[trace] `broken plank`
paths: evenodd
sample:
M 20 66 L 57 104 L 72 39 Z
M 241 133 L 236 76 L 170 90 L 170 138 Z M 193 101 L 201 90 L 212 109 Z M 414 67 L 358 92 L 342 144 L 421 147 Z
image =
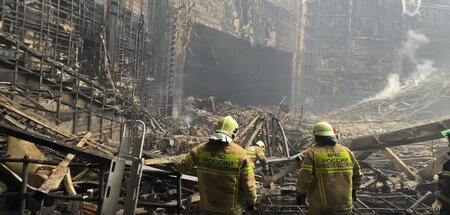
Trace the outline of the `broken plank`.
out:
M 273 182 L 275 182 L 286 176 L 286 175 L 295 170 L 300 168 L 302 163 L 302 161 L 301 159 L 297 159 L 296 162 L 290 165 L 286 168 L 272 177 L 271 177 L 264 181 L 263 186 L 266 186 Z
M 2 106 L 7 109 L 33 121 L 34 122 L 49 129 L 62 135 L 65 137 L 70 138 L 74 138 L 77 136 L 61 128 L 53 123 L 52 123 L 46 119 L 36 114 L 29 112 L 25 112 L 19 109 L 20 105 L 12 100 L 3 95 L 0 95 L 0 106 Z
M 415 180 L 419 178 L 420 177 L 411 170 L 406 165 L 391 149 L 387 148 L 386 148 L 382 151 L 384 155 L 391 159 L 395 166 L 407 175 L 407 177 L 411 180 Z
M 17 114 L 30 120 L 63 136 L 67 138 L 72 139 L 77 138 L 77 135 L 74 134 L 68 131 L 63 129 L 55 124 L 35 113 L 20 109 L 21 105 L 3 95 L 0 95 L 0 106 L 4 107 L 4 108 Z M 108 149 L 100 144 L 95 144 L 95 148 L 109 155 L 114 155 Z M 96 143 L 94 142 L 92 141 L 92 143 Z
M 450 118 L 442 121 L 426 124 L 421 125 L 413 127 L 390 132 L 383 133 L 374 135 L 365 136 L 349 140 L 344 140 L 344 143 L 353 151 L 364 151 L 376 149 L 382 149 L 388 147 L 415 143 L 438 139 L 443 138 L 442 134 L 439 132 L 446 129 L 450 127 Z
M 67 174 L 65 174 L 64 180 L 64 184 L 66 191 L 67 192 L 69 196 L 73 196 L 77 195 L 76 191 L 74 187 L 73 182 L 71 175 L 70 169 L 68 169 Z
M 247 142 L 244 148 L 248 148 L 251 144 L 252 146 L 252 143 L 256 136 L 258 134 L 262 127 L 263 123 L 261 122 L 259 123 L 258 123 L 254 131 Z
M 238 142 L 242 142 L 243 140 L 244 137 L 245 139 L 245 134 L 248 130 L 248 128 L 249 130 L 261 116 L 257 116 L 255 117 L 240 131 L 239 132 L 237 137 L 238 141 Z
M 216 107 L 214 97 L 209 97 L 211 104 L 212 112 L 216 112 Z
M 151 159 L 146 159 L 144 163 L 144 165 L 162 164 L 166 164 L 175 163 L 182 159 L 185 155 L 186 154 L 181 154 L 183 155 L 172 156 L 159 158 Z
M 65 152 L 74 154 L 90 161 L 91 162 L 102 164 L 108 164 L 111 162 L 112 156 L 109 156 L 102 153 L 94 153 L 54 139 L 52 139 L 46 136 L 42 135 L 38 133 L 26 131 L 22 129 L 8 125 L 4 123 L 0 122 L 0 133 L 22 139 L 31 142 L 35 143 L 36 145 L 40 145 L 52 148 L 54 150 Z
M 68 166 L 75 156 L 74 154 L 67 154 L 63 161 L 59 164 L 53 172 L 43 184 L 39 187 L 38 191 L 42 193 L 47 193 L 53 189 L 55 189 L 58 187 L 68 170 Z M 82 147 L 87 141 L 91 134 L 89 131 L 88 133 L 84 135 L 81 139 L 76 145 L 76 147 Z

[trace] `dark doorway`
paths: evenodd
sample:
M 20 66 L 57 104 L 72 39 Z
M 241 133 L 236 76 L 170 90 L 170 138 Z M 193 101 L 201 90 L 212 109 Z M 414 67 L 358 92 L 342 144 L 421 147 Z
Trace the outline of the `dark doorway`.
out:
M 202 25 L 195 26 L 196 34 L 190 44 L 187 54 L 184 72 L 184 97 L 192 96 L 200 98 L 214 96 L 220 101 L 230 100 L 234 103 L 244 105 L 278 105 L 284 96 L 290 96 L 291 88 L 291 76 L 292 54 L 270 48 L 258 46 L 252 47 L 247 40 L 237 38 L 228 34 L 207 27 Z

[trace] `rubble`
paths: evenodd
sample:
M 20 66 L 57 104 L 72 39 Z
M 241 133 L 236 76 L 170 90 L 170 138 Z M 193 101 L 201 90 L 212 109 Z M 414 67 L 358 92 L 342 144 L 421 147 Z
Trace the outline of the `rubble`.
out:
M 267 144 L 268 161 L 271 168 L 271 176 L 261 176 L 257 169 L 257 179 L 260 185 L 259 194 L 261 199 L 258 208 L 272 208 L 261 214 L 272 214 L 268 211 L 282 211 L 288 208 L 281 209 L 278 205 L 291 203 L 284 203 L 268 202 L 264 200 L 283 196 L 289 199 L 289 195 L 293 194 L 295 188 L 296 174 L 300 166 L 295 160 L 298 153 L 307 148 L 311 140 L 308 134 L 309 128 L 303 129 L 313 119 L 307 118 L 303 120 L 300 130 L 291 130 L 285 131 L 284 127 L 289 128 L 296 127 L 299 123 L 294 121 L 297 116 L 291 116 L 282 103 L 279 107 L 254 107 L 250 106 L 242 107 L 236 106 L 229 102 L 218 102 L 209 98 L 203 99 L 188 98 L 183 121 L 171 119 L 160 125 L 166 134 L 150 132 L 146 132 L 146 146 L 143 154 L 146 159 L 144 163 L 157 169 L 144 171 L 141 190 L 140 202 L 154 202 L 150 203 L 139 203 L 143 213 L 153 210 L 163 213 L 170 213 L 171 209 L 178 206 L 173 203 L 177 199 L 175 190 L 176 186 L 175 181 L 160 181 L 166 177 L 154 175 L 153 171 L 167 171 L 163 174 L 168 174 L 172 171 L 170 166 L 177 161 L 187 152 L 195 146 L 206 141 L 213 130 L 219 118 L 225 115 L 231 115 L 237 118 L 241 126 L 241 131 L 236 140 L 243 146 L 248 145 L 257 140 L 264 140 Z M 408 159 L 404 159 L 405 154 L 418 160 L 420 155 L 426 160 L 427 152 L 420 148 L 424 146 L 416 146 L 417 150 L 410 146 L 406 152 L 400 148 L 394 148 L 389 154 L 400 156 L 399 160 L 404 161 L 404 165 L 412 169 L 413 181 L 409 180 L 407 175 L 389 165 L 390 160 L 376 154 L 366 159 L 362 164 L 366 178 L 366 182 L 363 186 L 363 192 L 386 193 L 392 192 L 405 193 L 409 195 L 425 195 L 415 191 L 421 181 L 416 175 L 420 165 L 411 165 Z M 64 186 L 50 192 L 66 192 L 70 197 L 77 194 L 86 195 L 89 199 L 97 194 L 89 190 L 94 186 L 98 186 L 101 172 L 89 168 L 71 167 L 69 172 L 64 172 L 64 167 L 59 167 L 64 174 L 72 174 L 64 179 Z M 80 136 L 75 136 L 63 130 L 59 130 L 49 122 L 42 118 L 36 118 L 33 114 L 19 109 L 20 105 L 16 104 L 15 109 L 6 105 L 7 97 L 0 105 L 21 115 L 11 115 L 9 122 L 20 125 L 22 120 L 16 117 L 28 117 L 56 133 L 46 132 L 49 136 L 59 135 L 58 139 L 76 141 L 81 145 Z M 192 210 L 196 211 L 192 195 L 196 194 L 196 184 L 193 178 L 182 178 L 183 183 L 182 192 L 182 204 L 189 204 Z M 103 154 L 118 153 L 113 144 L 108 146 L 88 141 L 87 148 Z M 64 154 L 45 148 L 41 148 L 47 155 L 53 157 L 57 156 L 59 160 L 64 160 Z M 362 211 L 368 211 L 363 205 L 368 205 L 370 201 L 360 200 L 364 203 L 360 205 Z M 83 205 L 83 211 L 95 211 L 95 209 L 87 209 L 88 205 Z M 213 111 L 212 101 L 214 101 L 216 111 Z M 382 210 L 371 205 L 372 210 Z M 295 210 L 306 211 L 298 206 Z M 344 138 L 343 142 L 353 146 Z M 363 146 L 371 148 L 370 143 Z M 284 120 L 277 120 L 280 115 Z M 413 202 L 404 209 L 411 207 Z M 393 135 L 384 134 L 388 137 Z M 80 161 L 75 157 L 76 162 Z M 36 186 L 36 190 L 41 189 Z M 406 144 L 411 142 L 399 143 Z
M 191 98 L 187 100 L 190 104 L 189 109 L 190 124 L 178 127 L 185 129 L 186 135 L 175 136 L 181 140 L 190 140 L 185 142 L 178 142 L 173 144 L 186 144 L 190 146 L 184 148 L 176 147 L 184 153 L 199 143 L 206 141 L 207 135 L 211 133 L 216 121 L 223 115 L 233 115 L 239 120 L 241 116 L 248 121 L 242 128 L 237 140 L 243 147 L 256 137 L 261 140 L 274 139 L 276 144 L 269 143 L 267 153 L 272 155 L 267 158 L 273 172 L 273 177 L 263 176 L 257 176 L 257 180 L 261 182 L 260 194 L 262 199 L 269 194 L 263 187 L 269 186 L 276 190 L 291 190 L 295 189 L 292 185 L 296 180 L 295 174 L 300 166 L 293 159 L 298 155 L 289 155 L 287 151 L 296 153 L 307 148 L 311 140 L 311 135 L 302 135 L 309 133 L 308 121 L 314 122 L 314 116 L 304 120 L 299 130 L 286 134 L 281 123 L 273 113 L 279 113 L 282 108 L 252 107 L 236 107 L 229 109 L 230 102 L 220 103 L 215 102 L 215 108 L 222 114 L 218 114 L 212 110 L 211 99 L 195 99 Z M 424 145 L 408 145 L 408 148 L 396 146 L 392 150 L 386 147 L 385 152 L 388 156 L 386 160 L 383 155 L 376 153 L 368 158 L 363 165 L 367 183 L 363 184 L 363 191 L 369 191 L 377 193 L 384 193 L 395 192 L 421 195 L 426 193 L 416 193 L 416 187 L 423 182 L 417 174 L 420 169 L 421 164 L 414 161 L 421 159 L 429 163 L 430 150 L 422 150 Z M 173 163 L 182 156 L 149 159 L 147 163 Z M 429 139 L 423 139 L 419 136 L 412 135 L 414 141 L 419 142 L 426 140 L 439 139 L 438 128 L 429 128 L 432 133 Z M 294 121 L 296 116 L 289 117 L 289 113 L 285 113 L 286 128 L 297 127 L 299 123 Z M 201 140 L 195 139 L 195 133 L 191 133 L 191 128 L 202 129 L 206 130 Z M 351 133 L 347 131 L 344 135 L 339 135 L 343 142 L 352 147 L 351 139 L 343 139 Z M 265 127 L 273 128 L 271 126 L 280 126 L 274 138 L 270 129 L 266 132 Z M 405 168 L 406 174 L 391 165 L 391 161 L 399 162 L 398 167 Z M 370 144 L 364 140 L 364 145 L 356 144 L 354 146 L 362 146 L 370 148 Z M 419 126 L 415 128 L 421 135 L 426 135 Z M 387 139 L 398 136 L 385 133 Z M 413 143 L 395 141 L 396 145 Z M 413 160 L 403 158 L 406 156 L 416 158 Z M 362 204 L 362 211 L 368 211 Z M 437 122 L 436 125 L 441 125 L 445 122 Z M 412 125 L 403 122 L 403 126 Z M 343 131 L 343 127 L 338 127 L 339 131 Z M 428 125 L 421 126 L 426 129 Z M 382 140 L 384 138 L 376 138 Z M 229 112 L 227 110 L 234 110 Z

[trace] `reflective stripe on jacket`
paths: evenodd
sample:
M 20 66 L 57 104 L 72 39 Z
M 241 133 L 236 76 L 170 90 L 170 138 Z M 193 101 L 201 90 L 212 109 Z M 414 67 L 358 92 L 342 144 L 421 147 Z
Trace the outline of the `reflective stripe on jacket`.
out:
M 196 167 L 200 193 L 200 202 L 203 214 L 242 214 L 244 203 L 251 205 L 255 204 L 256 200 L 256 188 L 253 170 L 251 163 L 248 159 L 245 150 L 241 147 L 234 143 L 225 143 L 217 141 L 212 141 L 197 146 L 174 166 L 179 172 L 186 173 Z
M 296 189 L 297 193 L 306 193 L 310 202 L 310 211 L 321 211 L 313 214 L 323 214 L 346 213 L 351 211 L 352 203 L 352 189 L 358 188 L 361 184 L 363 179 L 363 175 L 360 170 L 360 167 L 353 153 L 346 147 L 339 144 L 332 146 L 324 145 L 317 143 L 307 151 L 300 171 L 298 177 Z

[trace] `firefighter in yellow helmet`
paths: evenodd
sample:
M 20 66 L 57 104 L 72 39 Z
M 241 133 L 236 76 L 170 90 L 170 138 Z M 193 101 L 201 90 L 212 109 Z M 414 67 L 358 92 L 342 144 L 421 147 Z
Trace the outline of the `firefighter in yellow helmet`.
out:
M 301 169 L 299 173 L 296 186 L 297 198 L 297 203 L 300 205 L 305 203 L 305 198 L 307 195 L 309 202 L 309 215 L 318 215 L 351 214 L 352 208 L 352 197 L 356 199 L 356 190 L 361 184 L 363 180 L 363 175 L 360 170 L 360 167 L 353 153 L 346 147 L 338 143 L 337 139 L 330 124 L 326 122 L 319 122 L 313 126 L 313 133 L 315 137 L 315 144 L 311 148 L 307 150 Z
M 200 204 L 203 215 L 210 215 L 241 214 L 245 204 L 248 210 L 253 210 L 256 202 L 256 187 L 253 169 L 244 149 L 232 141 L 238 133 L 238 123 L 230 115 L 222 118 L 219 122 L 215 133 L 209 138 L 209 142 L 197 146 L 180 161 L 174 166 L 180 173 L 186 173 L 195 168 L 197 172 L 200 194 Z
M 269 171 L 269 168 L 265 154 L 265 145 L 263 141 L 258 141 L 251 146 L 250 146 L 246 149 L 248 157 L 252 162 L 252 167 L 254 168 L 257 161 L 259 161 L 260 162 L 262 166 L 262 170 L 265 175 L 267 175 Z

